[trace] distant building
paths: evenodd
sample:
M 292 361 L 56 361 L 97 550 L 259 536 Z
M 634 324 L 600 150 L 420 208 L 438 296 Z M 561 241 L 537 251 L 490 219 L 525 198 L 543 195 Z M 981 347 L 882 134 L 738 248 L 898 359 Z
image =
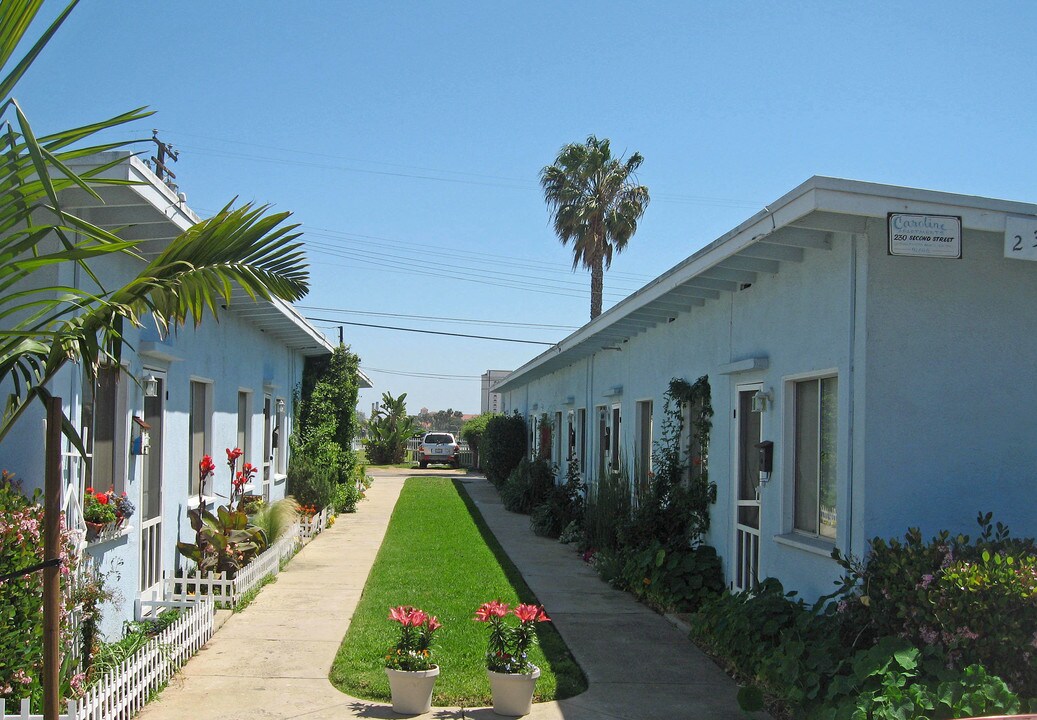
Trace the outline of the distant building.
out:
M 481 376 L 481 413 L 496 413 L 501 412 L 501 397 L 500 393 L 490 391 L 495 385 L 509 376 L 512 371 L 489 370 Z

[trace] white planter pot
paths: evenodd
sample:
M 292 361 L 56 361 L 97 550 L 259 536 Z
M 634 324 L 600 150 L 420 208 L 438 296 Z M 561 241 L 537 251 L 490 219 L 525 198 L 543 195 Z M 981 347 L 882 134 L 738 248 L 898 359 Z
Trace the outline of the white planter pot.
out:
M 540 677 L 541 671 L 536 666 L 532 666 L 532 671 L 527 674 L 512 674 L 487 671 L 491 686 L 493 701 L 493 712 L 498 715 L 516 717 L 530 714 L 536 681 Z
M 436 666 L 428 670 L 422 671 L 404 671 L 386 668 L 391 690 L 393 711 L 400 714 L 415 715 L 430 712 L 433 687 L 436 679 L 440 672 L 440 667 Z

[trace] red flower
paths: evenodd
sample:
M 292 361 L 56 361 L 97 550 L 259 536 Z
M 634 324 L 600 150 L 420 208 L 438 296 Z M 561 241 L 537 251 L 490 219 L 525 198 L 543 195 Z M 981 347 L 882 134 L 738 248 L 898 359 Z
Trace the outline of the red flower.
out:
M 390 608 L 390 614 L 388 619 L 398 622 L 402 625 L 408 625 L 410 614 L 413 609 L 411 606 L 401 606 L 394 608 Z
M 538 622 L 543 622 L 550 621 L 542 607 L 529 604 L 520 604 L 513 610 L 513 614 L 523 623 Z
M 508 612 L 509 606 L 497 600 L 483 604 L 477 611 L 474 619 L 480 622 L 487 622 L 494 618 L 503 618 Z
M 98 502 L 103 505 L 108 504 L 109 500 L 108 496 L 103 493 L 98 493 L 95 497 Z
M 85 488 L 85 493 L 88 494 L 93 494 L 94 492 L 93 488 L 92 487 L 89 487 Z
M 226 452 L 228 461 L 228 465 L 233 466 L 237 459 L 243 455 L 243 450 L 239 448 L 231 449 L 227 447 Z
M 199 463 L 199 471 L 202 477 L 207 477 L 215 472 L 215 465 L 210 455 L 204 455 L 202 459 Z

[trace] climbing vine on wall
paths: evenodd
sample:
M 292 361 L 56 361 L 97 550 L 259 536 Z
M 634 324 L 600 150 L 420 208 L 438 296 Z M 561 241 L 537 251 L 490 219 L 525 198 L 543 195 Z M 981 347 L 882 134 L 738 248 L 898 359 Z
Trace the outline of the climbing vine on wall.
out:
M 655 501 L 659 506 L 676 512 L 684 522 L 684 539 L 697 545 L 710 526 L 709 506 L 716 501 L 717 485 L 709 480 L 708 467 L 708 454 L 713 412 L 710 385 L 707 376 L 702 376 L 692 383 L 680 378 L 672 379 L 664 396 L 662 436 L 655 444 L 653 455 Z M 682 443 L 686 416 L 690 423 L 690 440 L 685 448 Z

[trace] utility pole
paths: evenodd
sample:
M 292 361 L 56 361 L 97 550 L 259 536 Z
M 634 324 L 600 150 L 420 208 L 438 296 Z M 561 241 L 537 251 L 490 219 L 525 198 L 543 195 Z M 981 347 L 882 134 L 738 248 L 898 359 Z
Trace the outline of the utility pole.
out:
M 338 327 L 338 331 L 339 345 L 343 345 L 344 344 L 343 333 L 343 326 L 341 325 L 339 326 Z
M 161 180 L 169 184 L 170 180 L 175 180 L 176 176 L 166 165 L 167 156 L 172 163 L 178 161 L 178 151 L 174 150 L 172 146 L 160 140 L 157 136 L 157 129 L 154 128 L 152 140 L 157 146 L 157 156 L 152 156 L 151 160 L 154 165 L 156 175 Z

